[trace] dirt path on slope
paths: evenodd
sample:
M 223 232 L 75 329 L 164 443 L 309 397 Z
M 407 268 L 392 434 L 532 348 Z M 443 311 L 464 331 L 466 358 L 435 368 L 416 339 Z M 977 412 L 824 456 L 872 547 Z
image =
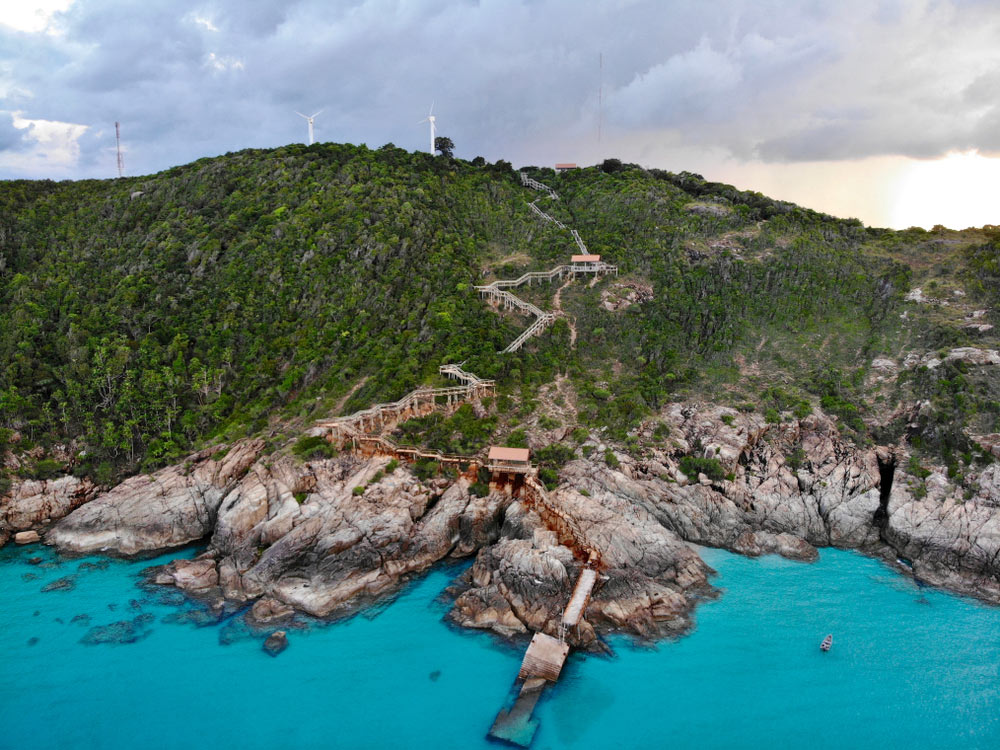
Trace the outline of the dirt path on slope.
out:
M 552 302 L 553 308 L 561 315 L 566 318 L 568 324 L 570 329 L 570 344 L 571 348 L 575 348 L 575 344 L 577 339 L 577 330 L 575 324 L 575 320 L 565 314 L 561 306 L 561 293 L 574 279 L 570 278 L 560 286 L 555 293 Z
M 333 414 L 338 415 L 347 402 L 367 381 L 370 377 L 366 375 L 351 388 L 335 405 L 333 410 Z

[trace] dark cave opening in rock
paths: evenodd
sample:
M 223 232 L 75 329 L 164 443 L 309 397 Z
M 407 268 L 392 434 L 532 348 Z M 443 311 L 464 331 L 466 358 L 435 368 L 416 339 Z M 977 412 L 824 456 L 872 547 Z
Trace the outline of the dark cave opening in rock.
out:
M 885 458 L 878 456 L 878 465 L 880 477 L 880 503 L 873 516 L 873 524 L 883 532 L 888 522 L 888 506 L 896 468 L 896 459 L 893 454 Z

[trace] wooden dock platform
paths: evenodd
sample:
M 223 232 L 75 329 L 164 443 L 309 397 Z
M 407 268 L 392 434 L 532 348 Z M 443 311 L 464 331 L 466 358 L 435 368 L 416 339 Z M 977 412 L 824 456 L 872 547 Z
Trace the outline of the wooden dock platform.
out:
M 488 736 L 525 748 L 530 746 L 538 726 L 538 720 L 533 718 L 534 708 L 548 683 L 543 678 L 531 678 L 523 683 L 517 696 L 510 708 L 501 709 L 489 731 Z
M 534 635 L 524 656 L 518 676 L 519 680 L 537 677 L 553 682 L 557 681 L 562 668 L 569 651 L 569 644 L 551 636 L 539 632 Z

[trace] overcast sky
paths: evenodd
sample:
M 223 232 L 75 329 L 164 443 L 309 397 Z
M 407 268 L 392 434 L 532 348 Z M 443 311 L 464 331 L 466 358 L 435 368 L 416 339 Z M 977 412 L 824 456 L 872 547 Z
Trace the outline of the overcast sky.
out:
M 609 156 L 675 171 L 687 170 L 874 224 L 1000 223 L 1000 4 L 994 0 L 680 1 L 462 0 L 287 0 L 141 0 L 9 0 L 0 11 L 0 177 L 110 177 L 116 174 L 114 121 L 121 121 L 127 175 L 138 175 L 241 148 L 274 146 L 307 138 L 306 124 L 294 111 L 316 112 L 316 140 L 427 149 L 427 124 L 419 124 L 433 101 L 439 134 L 453 138 L 458 156 L 508 159 L 516 164 L 591 163 Z M 603 58 L 603 123 L 598 141 L 601 54 Z M 951 179 L 957 186 L 931 199 Z

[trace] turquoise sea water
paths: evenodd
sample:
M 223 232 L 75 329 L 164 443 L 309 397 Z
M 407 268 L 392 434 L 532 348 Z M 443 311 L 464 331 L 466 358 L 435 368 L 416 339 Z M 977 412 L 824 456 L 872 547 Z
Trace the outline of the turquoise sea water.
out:
M 414 583 L 386 607 L 344 622 L 289 630 L 290 648 L 274 659 L 230 621 L 211 625 L 175 622 L 190 607 L 161 600 L 171 591 L 139 588 L 139 571 L 153 563 L 59 558 L 36 546 L 0 549 L 0 628 L 5 646 L 0 669 L 0 748 L 496 748 L 483 739 L 515 676 L 522 654 L 483 635 L 446 626 L 440 594 L 460 568 L 439 568 Z M 816 564 L 802 564 L 771 557 L 754 560 L 715 550 L 703 550 L 724 595 L 699 607 L 693 634 L 650 650 L 617 639 L 614 658 L 572 657 L 559 684 L 544 697 L 535 714 L 542 722 L 533 747 L 543 748 L 1000 748 L 1000 610 L 916 585 L 878 562 L 850 553 L 826 549 Z M 828 631 L 836 636 L 832 652 L 823 655 L 817 647 Z M 107 638 L 112 631 L 131 643 L 83 643 Z M 68 578 L 67 588 L 41 592 L 45 585 Z M 41 566 L 27 563 L 32 556 L 44 557 Z

